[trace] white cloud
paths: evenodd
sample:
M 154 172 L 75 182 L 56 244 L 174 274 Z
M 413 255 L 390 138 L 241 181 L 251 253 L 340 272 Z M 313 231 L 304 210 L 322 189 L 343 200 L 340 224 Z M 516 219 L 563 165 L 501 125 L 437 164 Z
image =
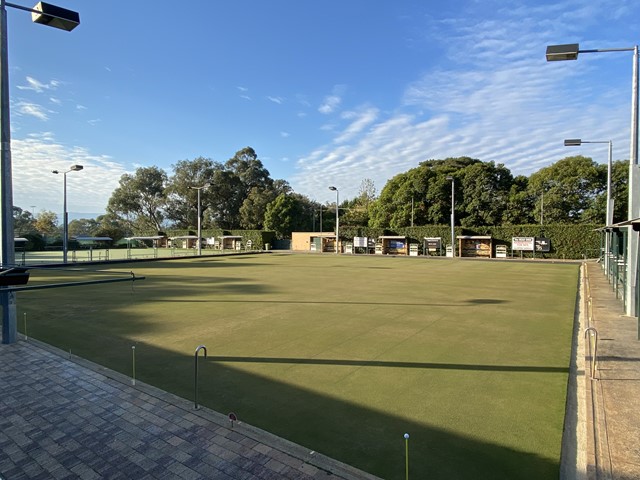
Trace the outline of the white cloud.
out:
M 324 98 L 323 102 L 318 109 L 319 112 L 323 114 L 329 114 L 334 112 L 340 104 L 342 100 L 340 96 L 334 95 L 329 95 Z
M 22 101 L 17 103 L 14 107 L 13 112 L 19 116 L 31 116 L 39 119 L 46 122 L 49 118 L 48 114 L 53 112 L 48 110 L 41 105 L 29 102 Z
M 335 123 L 323 126 L 324 131 L 333 133 L 333 139 L 296 162 L 296 172 L 290 181 L 295 190 L 313 197 L 322 191 L 319 201 L 330 200 L 330 193 L 325 192 L 327 184 L 335 184 L 346 198 L 354 197 L 363 178 L 373 178 L 379 191 L 395 175 L 415 167 L 426 159 L 467 156 L 504 164 L 515 174 L 527 175 L 564 157 L 578 153 L 563 146 L 563 138 L 594 137 L 598 140 L 614 140 L 615 158 L 628 158 L 630 74 L 627 61 L 619 78 L 611 72 L 610 86 L 604 91 L 594 91 L 591 76 L 608 74 L 615 59 L 581 58 L 579 62 L 547 63 L 543 55 L 547 44 L 568 42 L 578 28 L 571 16 L 575 1 L 553 6 L 555 14 L 550 16 L 546 8 L 527 8 L 525 12 L 516 13 L 511 9 L 500 10 L 490 19 L 463 16 L 430 24 L 430 42 L 439 41 L 449 53 L 423 75 L 407 85 L 402 101 L 394 111 L 381 111 L 374 105 L 348 110 L 341 118 L 351 122 L 339 128 Z M 334 92 L 326 98 L 319 111 L 326 114 L 336 112 L 343 99 Z M 581 14 L 593 21 L 594 15 L 603 13 L 606 6 L 582 6 Z M 606 162 L 606 151 L 582 149 L 579 153 L 591 156 L 597 161 Z
M 26 85 L 18 85 L 17 88 L 21 90 L 36 91 L 34 92 L 41 93 L 47 90 L 55 90 L 62 83 L 56 80 L 52 80 L 48 83 L 44 83 L 30 76 L 26 76 Z
M 290 137 L 290 133 L 288 132 L 282 131 L 281 130 L 280 135 L 282 138 L 286 138 Z
M 104 211 L 106 205 L 122 174 L 126 173 L 124 167 L 107 156 L 92 154 L 83 147 L 62 145 L 56 142 L 50 131 L 38 135 L 33 134 L 24 139 L 12 139 L 13 187 L 14 204 L 24 209 L 35 204 L 36 210 L 49 209 L 62 212 L 62 177 L 51 174 L 52 170 L 67 171 L 70 165 L 80 164 L 85 168 L 79 172 L 73 172 L 67 175 L 68 212 L 87 213 L 99 213 Z
M 278 104 L 282 104 L 284 100 L 282 97 L 267 96 L 267 99 L 274 103 Z

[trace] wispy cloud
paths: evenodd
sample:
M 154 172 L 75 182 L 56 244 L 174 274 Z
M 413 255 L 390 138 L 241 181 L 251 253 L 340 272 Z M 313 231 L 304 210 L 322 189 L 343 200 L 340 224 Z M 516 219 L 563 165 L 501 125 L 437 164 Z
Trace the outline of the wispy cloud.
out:
M 342 100 L 340 96 L 334 95 L 329 95 L 324 98 L 323 103 L 319 106 L 318 111 L 323 114 L 329 114 L 334 112 L 340 104 Z
M 408 85 L 396 109 L 384 111 L 372 104 L 343 112 L 340 118 L 351 122 L 340 126 L 332 121 L 333 140 L 296 161 L 296 173 L 290 181 L 295 190 L 313 197 L 318 192 L 324 192 L 327 182 L 338 185 L 347 198 L 356 195 L 362 178 L 372 178 L 380 191 L 388 179 L 417 165 L 426 159 L 465 156 L 503 163 L 515 174 L 528 174 L 576 152 L 563 148 L 562 139 L 591 135 L 613 140 L 615 145 L 628 145 L 629 125 L 629 72 L 624 71 L 607 92 L 594 92 L 589 77 L 610 71 L 598 58 L 574 62 L 546 63 L 543 53 L 547 44 L 568 42 L 587 29 L 572 17 L 575 12 L 592 22 L 607 9 L 607 5 L 578 4 L 575 0 L 553 5 L 553 16 L 546 5 L 517 13 L 517 7 L 502 8 L 500 1 L 489 19 L 469 13 L 446 19 L 427 19 L 431 43 L 439 44 L 447 54 Z M 342 106 L 343 98 L 332 91 L 318 110 L 323 114 L 335 113 Z M 606 156 L 593 151 L 594 160 L 606 160 Z M 626 156 L 625 148 L 619 147 L 617 158 Z
M 30 116 L 46 122 L 49 118 L 49 113 L 53 113 L 51 111 L 42 106 L 38 104 L 29 102 L 22 101 L 15 104 L 13 112 L 19 116 Z
M 41 93 L 48 90 L 55 90 L 62 83 L 56 80 L 52 80 L 47 83 L 40 82 L 40 81 L 30 76 L 26 76 L 26 85 L 18 85 L 17 88 L 21 90 L 34 91 L 38 93 Z
M 284 100 L 282 97 L 274 96 L 267 96 L 267 99 L 272 102 L 280 105 L 281 104 L 285 101 Z
M 83 147 L 63 145 L 57 142 L 50 131 L 38 134 L 33 134 L 24 139 L 12 139 L 12 151 L 14 204 L 24 209 L 36 204 L 36 210 L 53 208 L 57 211 L 62 211 L 62 180 L 51 174 L 51 170 L 66 170 L 70 165 L 79 164 L 84 166 L 83 170 L 67 176 L 68 208 L 70 212 L 78 212 L 95 213 L 103 211 L 122 174 L 127 173 L 122 165 L 113 161 L 110 157 L 91 153 Z

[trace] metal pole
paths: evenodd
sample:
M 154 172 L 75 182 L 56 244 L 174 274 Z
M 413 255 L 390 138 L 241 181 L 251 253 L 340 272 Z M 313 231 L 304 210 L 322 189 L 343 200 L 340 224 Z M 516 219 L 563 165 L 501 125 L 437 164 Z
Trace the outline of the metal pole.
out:
M 0 257 L 0 261 L 3 268 L 9 268 L 15 264 L 13 218 L 12 177 L 10 133 L 10 115 L 8 56 L 7 25 L 7 14 L 4 0 L 0 0 Z M 2 287 L 0 291 L 0 302 L 2 309 L 2 343 L 9 344 L 17 341 L 17 320 L 15 294 Z
M 336 187 L 336 244 L 335 242 L 336 248 L 336 254 L 339 254 L 339 191 Z
M 200 345 L 195 349 L 194 360 L 194 409 L 199 409 L 198 400 L 198 354 L 200 350 L 203 350 L 205 359 L 207 356 L 207 349 L 205 345 Z
M 322 204 L 320 204 L 320 253 L 323 253 L 324 249 L 323 229 L 322 208 Z
M 632 98 L 631 121 L 630 156 L 629 189 L 629 207 L 628 218 L 631 220 L 640 217 L 640 193 L 638 190 L 640 179 L 638 168 L 638 59 L 638 46 L 636 45 L 633 50 Z M 627 277 L 626 288 L 626 313 L 630 316 L 637 316 L 636 305 L 637 285 L 638 236 L 633 230 L 631 226 L 627 227 L 629 232 L 628 247 Z M 639 316 L 637 336 L 640 340 L 640 318 Z
M 67 185 L 66 176 L 67 172 L 64 172 L 63 175 L 63 263 L 65 264 L 67 263 L 68 241 L 68 225 L 67 202 Z
M 455 194 L 455 180 L 452 176 L 451 179 L 451 234 L 452 258 L 456 257 L 455 252 Z
M 613 224 L 612 185 L 612 141 L 608 140 L 608 158 L 607 181 L 607 192 L 606 211 L 605 228 L 604 232 L 605 238 L 604 267 L 606 273 L 608 276 L 609 266 L 610 238 L 610 232 L 608 231 L 608 227 Z
M 201 188 L 197 188 L 197 213 L 198 217 L 197 221 L 198 241 L 197 239 L 198 250 L 198 254 L 200 257 L 201 253 L 201 237 L 202 239 L 201 230 L 201 201 L 200 194 Z

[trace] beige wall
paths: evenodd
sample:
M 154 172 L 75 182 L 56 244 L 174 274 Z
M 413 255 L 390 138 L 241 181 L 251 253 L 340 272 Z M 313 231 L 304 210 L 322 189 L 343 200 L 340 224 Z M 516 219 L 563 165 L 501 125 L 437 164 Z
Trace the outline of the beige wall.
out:
M 335 234 L 330 232 L 292 232 L 292 236 L 291 249 L 294 251 L 305 251 L 307 252 L 311 250 L 311 237 L 318 237 L 322 236 L 326 239 L 335 239 Z

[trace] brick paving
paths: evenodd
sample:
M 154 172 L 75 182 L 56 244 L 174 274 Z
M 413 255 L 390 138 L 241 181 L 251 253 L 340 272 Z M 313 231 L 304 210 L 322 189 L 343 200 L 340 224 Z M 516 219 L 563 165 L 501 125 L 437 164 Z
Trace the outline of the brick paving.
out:
M 334 480 L 377 479 L 368 474 L 245 424 L 235 424 L 233 430 L 225 416 L 205 408 L 194 410 L 193 403 L 139 382 L 133 387 L 129 378 L 31 340 L 0 346 L 0 480 L 43 479 L 167 479 L 196 480 L 200 479 L 241 480 Z

